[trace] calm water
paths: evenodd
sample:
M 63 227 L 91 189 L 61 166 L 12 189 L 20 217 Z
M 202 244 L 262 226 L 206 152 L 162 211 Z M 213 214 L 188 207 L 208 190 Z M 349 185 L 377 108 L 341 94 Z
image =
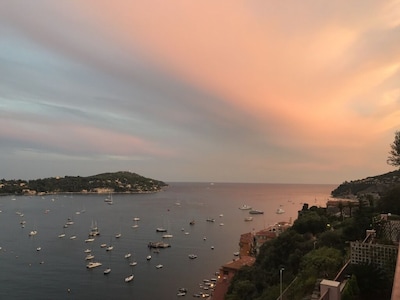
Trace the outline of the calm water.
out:
M 114 205 L 106 205 L 104 195 L 87 195 L 31 197 L 0 197 L 0 299 L 177 299 L 177 288 L 182 287 L 189 289 L 186 298 L 199 291 L 199 283 L 204 279 L 213 277 L 220 266 L 233 258 L 233 252 L 237 252 L 240 234 L 261 229 L 276 222 L 294 220 L 303 203 L 324 206 L 335 185 L 230 184 L 173 183 L 165 191 L 154 194 L 126 195 L 113 195 Z M 153 253 L 147 248 L 148 241 L 162 241 L 162 233 L 156 233 L 157 226 L 166 228 L 174 237 L 165 241 L 171 244 L 171 248 L 161 249 L 159 253 Z M 87 270 L 84 249 L 91 248 L 96 261 L 102 262 L 102 267 Z M 244 204 L 263 211 L 265 215 L 254 215 L 253 222 L 244 222 L 248 212 L 237 209 Z M 84 243 L 93 223 L 97 223 L 101 234 L 93 243 Z M 128 252 L 132 253 L 131 259 L 138 262 L 137 266 L 129 267 L 129 261 L 123 257 Z M 99 246 L 104 243 L 114 245 L 114 250 L 109 252 Z M 123 279 L 131 273 L 135 275 L 133 282 L 125 283 Z M 281 204 L 286 213 L 279 215 L 274 213 Z M 134 216 L 140 218 L 137 228 L 132 228 Z M 113 270 L 109 275 L 104 275 L 103 270 L 109 266 Z M 73 225 L 63 228 L 69 217 L 73 220 Z M 38 230 L 37 236 L 29 237 L 30 230 Z M 187 257 L 191 252 L 199 256 L 192 260 Z M 116 232 L 122 232 L 122 238 L 115 239 Z M 206 218 L 215 218 L 215 223 L 207 222 Z M 153 257 L 149 262 L 145 259 L 150 253 Z M 190 220 L 195 220 L 195 226 L 189 226 Z M 20 221 L 26 221 L 25 228 L 21 227 Z M 164 268 L 156 269 L 156 264 L 162 264 Z M 65 238 L 57 237 L 64 232 Z M 70 239 L 75 234 L 77 239 Z

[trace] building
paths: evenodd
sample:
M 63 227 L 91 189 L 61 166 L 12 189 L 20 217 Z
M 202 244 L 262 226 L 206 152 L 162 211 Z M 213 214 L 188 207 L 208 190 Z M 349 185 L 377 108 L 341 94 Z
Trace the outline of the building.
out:
M 350 256 L 350 260 L 351 264 L 358 264 L 371 263 L 380 267 L 383 269 L 393 268 L 395 264 L 398 252 L 398 247 L 396 246 L 379 244 L 371 243 L 365 243 L 358 241 L 350 242 L 350 247 L 351 251 Z
M 240 269 L 245 266 L 252 266 L 255 261 L 255 257 L 249 256 L 243 256 L 239 258 L 231 261 L 221 266 L 217 280 L 217 283 L 214 291 L 212 297 L 213 300 L 223 300 L 228 290 L 231 281 L 234 276 L 238 271 Z
M 254 254 L 254 238 L 252 233 L 250 232 L 248 233 L 242 234 L 240 237 L 239 246 L 240 250 L 239 251 L 239 255 L 240 257 L 247 256 L 252 256 L 250 255 Z

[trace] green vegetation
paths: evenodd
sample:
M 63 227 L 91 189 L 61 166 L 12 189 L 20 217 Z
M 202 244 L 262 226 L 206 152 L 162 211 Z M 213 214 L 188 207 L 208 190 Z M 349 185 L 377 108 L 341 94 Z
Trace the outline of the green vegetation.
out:
M 393 166 L 398 167 L 400 166 L 400 131 L 396 131 L 395 135 L 395 139 L 393 143 L 390 145 L 391 149 L 389 153 L 389 158 L 388 156 L 387 162 L 388 164 Z
M 378 240 L 382 222 L 378 216 L 382 208 L 389 208 L 396 213 L 400 212 L 400 186 L 394 186 L 378 201 L 376 206 L 369 204 L 369 196 L 362 196 L 357 207 L 352 205 L 352 211 L 351 216 L 328 214 L 325 208 L 312 207 L 308 209 L 305 205 L 291 228 L 274 239 L 263 244 L 253 266 L 242 268 L 234 277 L 226 296 L 227 300 L 253 299 L 258 300 L 276 300 L 280 293 L 280 269 L 284 267 L 283 276 L 283 289 L 290 286 L 285 295 L 286 299 L 300 300 L 309 299 L 319 281 L 317 280 L 326 279 L 333 280 L 349 257 L 349 241 L 364 240 L 367 229 L 375 229 L 378 234 Z M 343 293 L 343 299 L 390 299 L 394 273 L 395 262 L 391 262 L 392 270 L 386 271 L 373 264 L 359 265 L 350 265 L 346 272 L 352 275 Z M 349 204 L 342 203 L 342 209 Z M 392 242 L 385 240 L 388 244 Z M 381 243 L 384 238 L 380 238 Z
M 41 194 L 64 193 L 107 193 L 111 192 L 120 193 L 134 193 L 155 192 L 159 191 L 162 187 L 167 186 L 164 182 L 144 177 L 135 173 L 127 172 L 118 172 L 114 173 L 105 173 L 87 177 L 73 176 L 39 179 L 26 181 L 21 179 L 17 180 L 0 180 L 0 194 L 13 194 L 17 195 L 26 194 Z

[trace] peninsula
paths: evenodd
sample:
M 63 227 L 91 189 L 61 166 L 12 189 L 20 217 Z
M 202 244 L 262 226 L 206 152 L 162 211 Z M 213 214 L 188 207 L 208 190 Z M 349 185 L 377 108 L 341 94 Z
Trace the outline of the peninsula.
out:
M 112 193 L 146 193 L 157 192 L 168 185 L 161 181 L 141 176 L 135 173 L 123 171 L 112 173 L 104 173 L 96 175 L 84 177 L 78 176 L 72 176 L 56 177 L 31 180 L 10 180 L 0 179 L 0 195 L 40 195 L 66 193 L 80 193 L 84 194 L 93 193 L 105 194 Z

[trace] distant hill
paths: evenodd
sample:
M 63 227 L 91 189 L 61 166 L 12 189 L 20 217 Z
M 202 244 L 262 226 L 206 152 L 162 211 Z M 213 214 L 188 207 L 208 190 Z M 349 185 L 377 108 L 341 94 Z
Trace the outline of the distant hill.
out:
M 395 171 L 371 177 L 368 177 L 364 179 L 356 180 L 348 182 L 346 181 L 340 185 L 334 190 L 331 193 L 333 197 L 345 198 L 349 197 L 353 197 L 362 194 L 377 194 L 382 195 L 386 191 L 400 184 L 400 169 Z
M 141 176 L 135 173 L 121 171 L 113 173 L 104 173 L 87 177 L 73 176 L 57 177 L 40 179 L 25 181 L 27 180 L 0 180 L 0 194 L 13 194 L 17 195 L 28 194 L 32 195 L 39 194 L 70 193 L 139 193 L 158 192 L 163 187 L 168 185 L 161 181 Z

